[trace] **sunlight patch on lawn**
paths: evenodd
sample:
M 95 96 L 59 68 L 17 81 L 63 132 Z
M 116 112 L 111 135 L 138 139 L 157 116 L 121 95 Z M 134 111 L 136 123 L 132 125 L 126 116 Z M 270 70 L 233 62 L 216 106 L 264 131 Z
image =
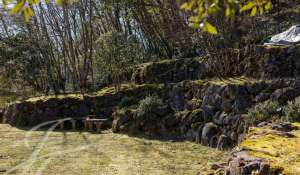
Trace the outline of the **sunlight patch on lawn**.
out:
M 44 166 L 43 175 L 58 174 L 70 175 L 91 174 L 109 174 L 113 175 L 142 174 L 152 175 L 161 174 L 176 174 L 180 175 L 183 174 L 192 175 L 209 171 L 210 164 L 214 162 L 226 161 L 227 152 L 218 151 L 212 148 L 205 147 L 191 142 L 177 142 L 153 140 L 147 140 L 143 138 L 131 137 L 124 135 L 116 134 L 106 131 L 102 134 L 94 134 L 86 132 L 61 132 L 57 131 L 50 134 L 45 146 L 40 151 L 35 161 L 30 165 L 26 174 L 32 175 L 36 173 L 40 168 Z M 8 170 L 17 165 L 26 161 L 39 146 L 43 137 L 47 133 L 44 131 L 37 131 L 33 132 L 29 139 L 29 147 L 26 147 L 23 140 L 28 131 L 14 128 L 7 125 L 0 125 L 0 170 Z M 51 155 L 60 151 L 71 151 L 83 146 L 87 146 L 82 150 L 70 153 Z M 22 174 L 22 168 L 16 170 L 13 174 Z

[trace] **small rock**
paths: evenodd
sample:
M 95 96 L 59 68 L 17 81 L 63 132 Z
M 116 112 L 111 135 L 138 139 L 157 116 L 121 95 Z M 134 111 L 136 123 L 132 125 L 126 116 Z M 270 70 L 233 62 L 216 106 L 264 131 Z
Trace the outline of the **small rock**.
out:
M 271 123 L 271 128 L 275 130 L 281 131 L 288 132 L 298 129 L 298 128 L 290 123 L 273 123 L 272 125 Z
M 259 103 L 267 100 L 270 98 L 270 93 L 262 93 L 258 94 L 255 98 L 255 102 Z
M 230 100 L 223 100 L 221 106 L 221 108 L 223 111 L 228 113 L 232 111 L 232 101 Z
M 245 165 L 242 169 L 241 175 L 242 174 L 246 174 L 244 175 L 249 174 L 253 174 L 251 173 L 260 169 L 260 163 L 262 162 L 254 161 L 252 162 L 251 162 Z
M 298 76 L 292 85 L 294 88 L 298 88 L 299 90 L 300 86 L 300 78 Z
M 211 169 L 213 170 L 217 170 L 225 168 L 224 167 L 224 165 L 214 163 L 214 164 L 211 165 Z
M 213 118 L 213 122 L 217 124 L 218 125 L 223 125 L 224 124 L 224 120 L 227 116 L 228 115 L 224 112 L 220 113 L 222 112 L 217 112 L 215 116 Z
M 292 100 L 296 97 L 300 95 L 300 91 L 296 89 L 288 87 L 288 88 L 279 89 L 272 93 L 271 99 L 275 101 L 277 101 L 281 104 L 285 104 L 287 101 L 291 101 Z
M 289 138 L 293 138 L 296 137 L 293 133 L 289 132 L 283 132 L 282 135 Z
M 217 149 L 222 150 L 226 149 L 224 148 L 229 148 L 231 145 L 231 139 L 227 136 L 225 135 L 221 135 L 218 140 L 217 147 Z
M 263 163 L 260 164 L 259 173 L 261 175 L 266 175 L 270 173 L 270 165 Z
M 152 145 L 152 142 L 144 142 L 144 145 Z
M 260 123 L 256 126 L 260 127 L 264 127 L 268 125 L 268 122 L 264 122 L 266 121 Z

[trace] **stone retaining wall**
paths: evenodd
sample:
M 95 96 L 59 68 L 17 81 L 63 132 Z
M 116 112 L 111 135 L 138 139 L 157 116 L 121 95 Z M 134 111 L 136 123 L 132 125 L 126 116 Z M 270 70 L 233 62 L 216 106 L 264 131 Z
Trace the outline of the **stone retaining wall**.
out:
M 83 99 L 77 98 L 55 98 L 44 101 L 40 100 L 32 102 L 28 101 L 16 103 L 9 106 L 5 109 L 4 116 L 6 122 L 12 125 L 23 126 L 33 126 L 46 121 L 58 119 L 66 117 L 84 117 L 89 114 L 93 113 L 99 117 L 110 118 L 115 108 L 124 96 L 131 96 L 138 99 L 142 99 L 151 94 L 155 94 L 164 100 L 166 106 L 157 112 L 136 119 L 134 110 L 125 108 L 123 112 L 119 113 L 118 111 L 113 115 L 114 121 L 113 129 L 115 132 L 132 133 L 144 133 L 149 135 L 169 136 L 192 140 L 202 144 L 223 149 L 233 146 L 240 142 L 243 138 L 247 129 L 245 124 L 244 117 L 250 107 L 260 102 L 270 99 L 276 100 L 283 104 L 291 100 L 300 95 L 300 79 L 284 79 L 268 80 L 264 81 L 241 78 L 222 80 L 194 81 L 185 81 L 178 83 L 164 85 L 163 87 L 143 85 L 117 93 L 107 93 L 103 95 L 88 96 Z
M 169 84 L 166 88 L 166 104 L 169 106 L 164 115 L 152 114 L 148 114 L 137 119 L 135 116 L 134 109 L 126 109 L 121 112 L 114 113 L 114 123 L 113 127 L 115 132 L 132 133 L 137 133 L 142 132 L 150 135 L 169 136 L 171 135 L 186 139 L 192 140 L 212 147 L 217 147 L 221 149 L 227 148 L 237 144 L 244 138 L 247 128 L 244 118 L 247 111 L 250 107 L 260 102 L 270 99 L 277 101 L 283 105 L 289 101 L 300 95 L 299 79 L 278 79 L 271 81 L 255 81 L 245 80 L 239 81 L 235 80 L 211 81 L 202 82 L 196 81 L 187 81 L 175 84 Z
M 300 46 L 293 46 L 289 47 L 283 46 L 272 46 L 266 47 L 254 45 L 248 45 L 239 50 L 233 49 L 225 49 L 226 53 L 221 53 L 200 58 L 190 58 L 167 60 L 156 62 L 146 63 L 138 66 L 132 74 L 132 81 L 138 84 L 151 83 L 175 83 L 187 80 L 194 80 L 205 79 L 217 76 L 225 77 L 226 76 L 241 76 L 243 75 L 248 77 L 268 79 L 279 78 L 296 77 L 300 76 Z
M 209 73 L 207 68 L 204 62 L 197 58 L 187 58 L 183 59 L 166 60 L 158 62 L 148 63 L 143 64 L 136 68 L 136 69 L 133 73 L 132 77 L 132 81 L 138 84 L 151 83 L 174 83 L 186 80 L 195 80 L 209 77 Z
M 4 111 L 3 117 L 6 122 L 14 126 L 34 126 L 41 123 L 48 121 L 71 117 L 76 118 L 85 117 L 90 114 L 94 114 L 100 118 L 110 118 L 113 110 L 124 96 L 133 96 L 138 99 L 142 99 L 146 96 L 150 94 L 161 94 L 161 90 L 159 86 L 146 85 L 141 86 L 133 87 L 132 88 L 116 93 L 112 92 L 101 95 L 97 95 L 85 96 L 84 98 L 76 97 L 68 97 L 58 98 L 54 97 L 48 99 L 29 100 L 21 102 L 17 102 L 8 106 Z

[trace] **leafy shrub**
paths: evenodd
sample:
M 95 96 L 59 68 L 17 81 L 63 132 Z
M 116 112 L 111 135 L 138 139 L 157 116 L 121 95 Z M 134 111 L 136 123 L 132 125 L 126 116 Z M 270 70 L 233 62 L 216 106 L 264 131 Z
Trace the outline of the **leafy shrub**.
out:
M 130 97 L 126 96 L 122 98 L 118 105 L 121 109 L 122 108 L 134 105 L 138 103 L 138 100 L 134 97 Z
M 248 110 L 246 121 L 249 124 L 253 124 L 260 121 L 264 121 L 274 119 L 279 119 L 277 118 L 281 115 L 280 114 L 278 111 L 278 110 L 280 107 L 279 103 L 277 101 L 267 100 L 267 101 L 257 104 Z
M 283 108 L 285 116 L 283 118 L 284 121 L 293 122 L 300 122 L 300 97 L 298 97 L 293 101 L 288 102 L 288 104 Z
M 98 79 L 103 79 L 107 77 L 116 86 L 116 91 L 120 91 L 121 85 L 122 82 L 130 78 L 131 72 L 134 66 L 139 63 L 143 62 L 144 57 L 144 53 L 142 48 L 139 42 L 138 38 L 133 35 L 128 36 L 123 34 L 119 32 L 111 31 L 100 36 L 96 42 L 95 49 L 96 50 L 95 57 L 96 74 Z
M 162 107 L 163 103 L 162 99 L 161 99 L 156 96 L 149 96 L 139 102 L 139 105 L 136 112 L 137 117 L 139 117 L 143 116 L 148 113 L 152 113 L 158 110 L 161 105 Z

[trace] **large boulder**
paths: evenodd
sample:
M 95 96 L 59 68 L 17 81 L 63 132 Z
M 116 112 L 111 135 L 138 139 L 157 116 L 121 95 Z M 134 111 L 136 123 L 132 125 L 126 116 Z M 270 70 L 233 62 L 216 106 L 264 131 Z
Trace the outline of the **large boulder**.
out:
M 219 130 L 218 126 L 213 123 L 207 123 L 202 130 L 201 141 L 202 144 L 206 146 L 216 147 L 217 145 L 217 140 L 218 136 L 217 135 L 219 134 Z
M 218 139 L 217 148 L 219 150 L 223 150 L 229 148 L 233 147 L 232 146 L 232 142 L 230 138 L 230 137 L 227 136 L 222 134 Z
M 117 111 L 113 113 L 113 120 L 112 127 L 112 131 L 116 133 L 133 133 L 137 132 L 137 127 L 138 126 L 134 125 L 134 115 L 131 110 L 127 110 L 123 111 Z
M 256 95 L 254 100 L 256 103 L 260 103 L 269 99 L 271 95 L 272 94 L 263 92 L 261 94 L 260 92 L 257 96 Z
M 273 92 L 271 96 L 272 100 L 277 101 L 281 104 L 286 104 L 287 102 L 292 100 L 300 95 L 300 90 L 298 89 L 296 89 L 289 87 L 288 88 L 278 89 L 274 92 Z

